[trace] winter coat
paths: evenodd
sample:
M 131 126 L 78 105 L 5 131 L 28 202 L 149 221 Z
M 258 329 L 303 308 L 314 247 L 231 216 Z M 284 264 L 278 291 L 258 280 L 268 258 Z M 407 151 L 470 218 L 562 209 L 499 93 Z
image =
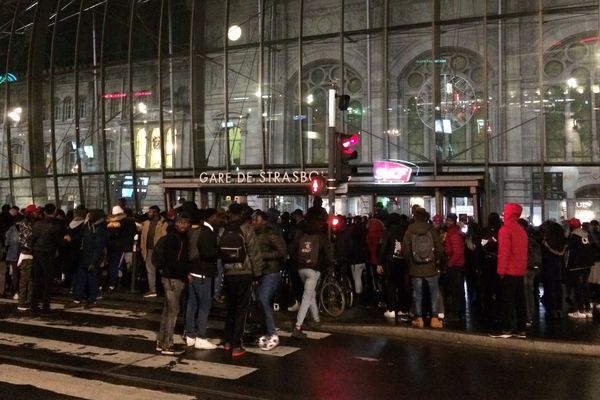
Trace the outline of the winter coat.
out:
M 181 233 L 173 229 L 165 236 L 159 240 L 154 249 L 152 257 L 152 261 L 163 277 L 169 279 L 177 279 L 183 281 L 187 281 L 188 269 L 188 238 L 186 233 Z
M 409 225 L 403 239 L 402 250 L 404 255 L 409 261 L 409 275 L 412 277 L 431 277 L 438 274 L 438 267 L 437 262 L 441 259 L 443 252 L 443 245 L 440 236 L 434 227 L 429 223 L 422 221 L 416 221 Z M 417 263 L 413 260 L 412 251 L 412 240 L 414 235 L 423 235 L 430 231 L 431 231 L 434 244 L 435 261 L 423 264 Z
M 10 227 L 6 233 L 5 237 L 6 255 L 6 262 L 16 262 L 19 257 L 19 232 L 16 224 Z
M 318 271 L 324 271 L 332 265 L 332 256 L 329 243 L 329 240 L 326 232 L 321 229 L 321 224 L 314 222 L 313 222 L 300 225 L 300 230 L 293 241 L 290 245 L 290 257 L 292 261 L 292 265 L 296 268 L 298 268 L 298 256 L 300 248 L 300 242 L 304 234 L 312 235 L 316 233 L 319 237 L 319 248 L 318 265 L 313 268 Z
M 368 260 L 370 264 L 375 265 L 379 262 L 377 259 L 379 247 L 382 242 L 385 229 L 384 225 L 382 221 L 376 218 L 370 218 L 367 223 L 366 243 L 369 251 L 369 258 Z
M 80 253 L 83 231 L 85 227 L 84 220 L 82 219 L 78 219 L 70 222 L 65 233 L 72 239 L 64 244 L 62 248 L 60 256 L 62 258 L 63 264 L 68 270 L 73 271 L 77 268 Z
M 239 227 L 244 237 L 246 252 L 246 257 L 243 263 L 224 263 L 224 276 L 243 276 L 247 275 L 256 278 L 260 277 L 262 275 L 263 265 L 263 261 L 259 243 L 252 227 L 248 224 L 243 222 L 240 217 L 235 216 L 227 225 L 226 229 L 236 228 Z
M 188 248 L 189 272 L 195 274 L 210 277 L 216 276 L 218 271 L 217 266 L 217 261 L 219 257 L 218 240 L 218 236 L 216 232 L 212 230 L 207 226 L 203 226 L 194 227 L 187 233 L 188 239 Z
M 33 221 L 26 218 L 16 224 L 19 232 L 19 242 L 20 252 L 24 254 L 31 255 L 32 253 L 32 244 L 31 242 Z
M 131 252 L 133 248 L 134 237 L 137 233 L 137 228 L 135 222 L 127 217 L 125 214 L 116 214 L 108 217 L 107 221 L 108 243 L 108 252 Z
M 65 230 L 60 221 L 55 218 L 47 217 L 45 219 L 38 221 L 32 226 L 32 231 L 31 241 L 33 252 L 56 253 L 59 248 L 63 243 L 64 240 Z
M 465 250 L 464 235 L 459 226 L 458 225 L 454 225 L 446 229 L 446 236 L 444 242 L 444 250 L 447 260 L 447 268 L 459 268 L 464 269 L 465 263 Z
M 287 249 L 283 237 L 274 229 L 267 225 L 255 231 L 260 247 L 260 251 L 263 258 L 263 275 L 271 274 L 280 272 L 283 263 L 287 255 Z
M 554 249 L 544 240 L 541 245 L 542 266 L 541 277 L 543 282 L 558 281 L 562 281 L 564 276 L 565 262 L 565 256 L 567 248 L 566 244 L 562 249 Z
M 396 241 L 403 242 L 403 239 L 408 227 L 407 225 L 393 224 L 395 225 L 390 225 L 384 235 L 381 247 L 379 252 L 378 259 L 378 265 L 386 266 L 391 264 L 395 262 L 398 262 L 399 258 L 394 258 L 394 256 Z M 402 254 L 402 260 L 407 260 Z
M 345 224 L 339 224 L 341 225 L 335 235 L 335 254 L 337 259 L 342 259 L 348 262 L 351 258 L 354 245 L 351 234 L 351 228 Z
M 568 239 L 568 255 L 567 270 L 574 270 L 586 268 L 590 268 L 594 262 L 595 255 L 594 254 L 595 250 L 589 239 L 587 232 L 580 228 L 572 231 Z
M 513 203 L 506 203 L 504 210 L 504 218 L 505 222 L 499 232 L 498 245 L 498 256 L 497 273 L 501 276 L 505 275 L 514 276 L 524 276 L 526 273 L 527 264 L 528 236 L 524 228 L 518 222 L 519 217 L 521 216 L 522 208 L 519 204 Z
M 362 223 L 351 225 L 350 230 L 351 230 L 352 248 L 351 256 L 350 260 L 351 264 L 363 264 L 367 262 L 368 256 L 368 250 L 366 244 L 366 233 L 364 225 Z
M 142 223 L 142 227 L 140 243 L 140 248 L 143 259 L 145 260 L 147 256 L 147 240 L 149 231 L 151 224 L 151 220 L 147 220 Z M 160 217 L 156 224 L 155 228 L 153 248 L 155 247 L 157 242 L 163 237 L 167 235 L 167 229 L 169 225 L 165 218 Z
M 103 219 L 94 224 L 86 223 L 81 227 L 80 249 L 78 259 L 78 265 L 82 268 L 87 268 L 91 266 L 98 267 L 107 245 L 107 231 Z

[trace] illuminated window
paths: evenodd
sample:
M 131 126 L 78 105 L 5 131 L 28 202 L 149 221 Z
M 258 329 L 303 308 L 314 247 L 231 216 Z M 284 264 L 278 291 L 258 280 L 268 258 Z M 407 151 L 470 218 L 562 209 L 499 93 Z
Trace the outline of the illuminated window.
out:
M 136 167 L 142 169 L 161 169 L 161 144 L 160 131 L 158 127 L 141 127 L 136 132 L 135 146 L 136 158 Z M 168 169 L 173 166 L 173 154 L 174 150 L 173 140 L 173 136 L 169 128 L 166 134 L 165 153 L 166 158 L 165 165 Z

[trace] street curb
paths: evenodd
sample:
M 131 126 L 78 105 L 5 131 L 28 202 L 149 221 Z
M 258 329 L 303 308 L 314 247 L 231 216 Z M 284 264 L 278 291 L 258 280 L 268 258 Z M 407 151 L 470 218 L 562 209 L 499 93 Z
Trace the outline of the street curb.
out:
M 589 357 L 600 357 L 600 345 L 577 342 L 563 342 L 540 339 L 519 339 L 515 338 L 505 339 L 498 339 L 483 335 L 444 330 L 417 329 L 412 327 L 371 325 L 331 324 L 321 323 L 320 330 L 327 332 L 354 334 L 370 336 L 379 336 L 391 338 L 402 338 L 457 345 L 477 346 L 499 350 L 507 350 L 523 352 L 533 352 L 549 354 L 584 356 Z

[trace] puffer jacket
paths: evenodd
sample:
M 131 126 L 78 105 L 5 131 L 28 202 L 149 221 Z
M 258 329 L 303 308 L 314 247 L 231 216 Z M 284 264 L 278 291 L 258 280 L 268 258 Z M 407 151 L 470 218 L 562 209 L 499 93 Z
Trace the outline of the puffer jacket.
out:
M 280 272 L 283 263 L 287 255 L 287 251 L 285 242 L 282 236 L 277 233 L 274 229 L 267 225 L 255 230 L 255 232 L 260 246 L 260 250 L 263 260 L 263 275 L 266 275 Z
M 518 222 L 519 217 L 521 216 L 522 208 L 519 204 L 513 203 L 506 203 L 504 210 L 504 224 L 499 232 L 498 255 L 497 273 L 502 276 L 505 275 L 520 277 L 526 275 L 527 261 L 528 237 L 526 231 Z
M 237 216 L 232 218 L 225 229 L 229 229 L 231 224 L 239 226 L 245 241 L 246 251 L 246 257 L 243 263 L 224 263 L 224 276 L 241 276 L 248 275 L 258 279 L 262 275 L 263 265 L 263 261 L 259 243 L 252 227 L 248 224 L 243 222 L 240 217 Z
M 63 243 L 64 240 L 65 230 L 64 226 L 55 218 L 51 217 L 47 217 L 42 220 L 38 221 L 33 225 L 32 230 L 31 242 L 33 251 L 35 252 L 50 253 L 55 253 Z
M 102 219 L 93 224 L 85 223 L 82 227 L 80 242 L 80 253 L 78 261 L 80 266 L 86 268 L 90 266 L 98 266 L 102 258 L 107 242 L 107 234 L 105 225 Z
M 128 252 L 132 251 L 134 241 L 134 237 L 137 233 L 137 228 L 135 222 L 127 217 L 124 213 L 107 217 L 108 247 L 108 251 L 119 252 Z
M 436 229 L 429 223 L 421 221 L 416 221 L 409 225 L 403 239 L 402 250 L 404 255 L 409 261 L 409 275 L 413 277 L 431 277 L 438 274 L 438 268 L 437 261 L 441 260 L 443 252 L 443 245 L 440 237 Z M 429 231 L 431 231 L 434 243 L 434 249 L 436 262 L 424 263 L 425 264 L 415 263 L 412 256 L 412 243 L 413 235 L 424 235 Z
M 447 258 L 447 268 L 464 268 L 465 264 L 465 250 L 464 235 L 458 225 L 454 225 L 448 228 L 447 227 L 446 236 L 444 242 L 444 251 Z

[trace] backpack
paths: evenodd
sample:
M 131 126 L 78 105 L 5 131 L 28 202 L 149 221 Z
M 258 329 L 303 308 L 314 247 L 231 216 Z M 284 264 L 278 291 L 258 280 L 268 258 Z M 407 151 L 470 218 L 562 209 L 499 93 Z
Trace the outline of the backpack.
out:
M 219 242 L 219 252 L 223 263 L 243 263 L 246 258 L 246 252 L 245 239 L 240 225 L 226 227 L 225 230 L 221 236 Z
M 418 264 L 425 264 L 430 263 L 435 261 L 435 247 L 433 237 L 430 230 L 429 231 L 421 235 L 413 233 L 412 238 L 412 257 L 414 262 Z
M 318 266 L 319 252 L 319 238 L 317 234 L 311 234 L 303 233 L 299 240 L 298 253 L 297 259 L 298 263 L 298 268 L 314 268 Z
M 403 259 L 404 257 L 402 251 L 402 236 L 403 236 L 400 232 L 394 239 L 392 257 L 394 259 Z

